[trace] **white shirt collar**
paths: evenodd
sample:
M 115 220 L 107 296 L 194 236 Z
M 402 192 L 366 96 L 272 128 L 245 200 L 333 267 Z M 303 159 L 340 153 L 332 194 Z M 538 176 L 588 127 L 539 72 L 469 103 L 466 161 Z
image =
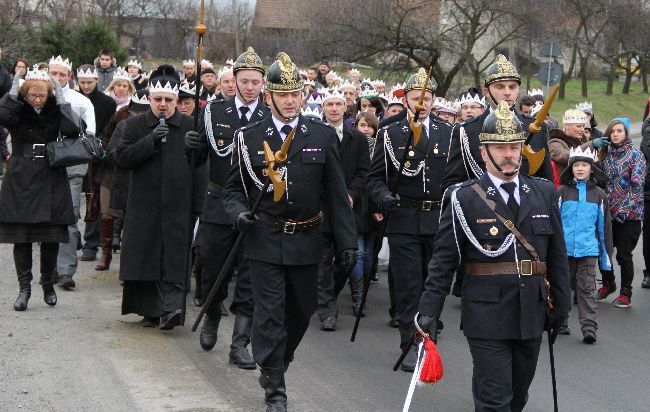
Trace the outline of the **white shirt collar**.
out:
M 487 173 L 492 182 L 495 186 L 499 192 L 506 203 L 507 203 L 509 195 L 501 186 L 505 181 L 502 179 L 494 175 L 487 171 Z M 515 183 L 515 189 L 514 193 L 517 203 L 520 203 L 519 188 L 519 176 L 518 174 L 510 181 Z
M 251 120 L 250 119 L 255 108 L 256 108 L 259 98 L 257 98 L 253 101 L 247 104 L 240 100 L 237 94 L 236 94 L 234 98 L 237 111 L 237 112 L 240 117 L 241 113 L 240 108 L 245 106 L 249 108 L 249 111 L 246 113 L 247 119 Z
M 281 130 L 282 127 L 287 124 L 277 119 L 275 116 L 272 116 L 272 120 L 283 141 L 285 140 L 286 136 Z M 288 125 L 292 127 L 293 128 L 297 127 L 299 120 L 299 116 L 298 116 L 290 122 Z

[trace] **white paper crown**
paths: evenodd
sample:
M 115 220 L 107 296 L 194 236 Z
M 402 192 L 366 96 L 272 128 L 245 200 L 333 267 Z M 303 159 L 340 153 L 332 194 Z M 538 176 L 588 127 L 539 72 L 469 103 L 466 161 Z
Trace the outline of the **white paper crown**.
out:
M 533 117 L 542 109 L 543 105 L 544 104 L 540 101 L 537 101 L 535 105 L 531 108 L 531 116 L 533 116 Z
M 327 74 L 332 76 L 334 80 L 335 81 L 342 81 L 342 79 L 337 72 L 333 71 L 331 71 Z
M 453 102 L 448 100 L 444 100 L 440 106 L 438 107 L 438 111 L 441 112 L 456 114 L 458 110 L 457 106 L 457 102 Z
M 223 74 L 230 72 L 231 74 L 233 71 L 233 67 L 231 66 L 223 66 L 218 72 L 217 78 L 220 80 Z
M 150 105 L 150 102 L 147 95 L 144 95 L 140 98 L 136 92 L 131 98 L 131 102 L 132 102 L 135 104 L 146 105 Z
M 359 98 L 367 98 L 367 99 L 378 96 L 378 94 L 374 87 L 368 85 L 362 88 L 359 94 Z
M 576 109 L 580 110 L 584 112 L 592 113 L 593 111 L 592 103 L 590 102 L 585 101 L 578 104 L 576 104 Z
M 314 80 L 307 79 L 303 80 L 303 86 L 310 85 L 315 87 L 315 82 Z
M 353 68 L 349 70 L 349 74 L 351 75 L 355 74 L 356 75 L 360 75 L 360 71 L 358 69 L 354 68 Z
M 563 118 L 563 124 L 575 124 L 586 123 L 587 119 L 585 113 L 580 110 L 574 109 L 569 109 L 564 112 Z
M 313 94 L 307 99 L 306 103 L 307 105 L 314 104 L 321 106 L 322 106 L 323 102 L 323 98 L 319 93 L 315 98 Z M 321 89 L 321 93 L 325 90 L 327 89 Z
M 179 91 L 178 85 L 174 84 L 173 86 L 169 81 L 164 84 L 164 85 L 159 81 L 155 81 L 157 82 L 152 83 L 149 88 L 150 94 L 152 94 L 158 92 L 164 92 L 171 93 L 175 95 L 178 95 Z
M 384 86 L 385 88 L 385 83 L 384 81 L 380 79 L 375 79 L 377 80 L 372 81 L 373 86 L 377 87 L 378 86 Z
M 485 96 L 481 97 L 480 98 L 478 94 L 474 94 L 468 92 L 468 93 L 464 94 L 459 101 L 460 106 L 461 105 L 472 102 L 482 105 L 484 107 L 486 107 L 486 103 Z
M 394 104 L 398 104 L 404 106 L 405 106 L 404 103 L 401 98 L 395 96 L 391 96 L 388 100 L 387 103 L 387 107 L 392 105 Z
M 593 159 L 595 162 L 597 159 L 597 151 L 593 150 L 589 147 L 587 147 L 583 150 L 580 146 L 575 147 L 577 148 L 571 148 L 570 151 L 570 159 L 573 158 L 586 158 Z
M 183 60 L 182 63 L 183 66 L 195 66 L 195 61 L 193 59 L 189 59 L 187 60 Z
M 190 87 L 190 83 L 189 82 L 185 82 L 180 86 L 179 91 L 182 91 L 188 94 L 195 95 L 196 91 L 196 87 L 194 83 L 192 83 L 192 87 Z
M 50 77 L 47 69 L 40 70 L 37 64 L 35 64 L 32 69 L 33 70 L 28 70 L 25 76 L 25 81 L 32 80 L 50 81 Z
M 308 73 L 308 72 L 303 69 L 299 69 L 299 73 L 301 77 L 307 77 Z
M 536 89 L 534 88 L 528 91 L 528 93 L 529 96 L 535 96 L 539 95 L 544 96 L 543 90 L 541 89 Z
M 356 91 L 356 89 L 355 85 L 347 80 L 345 80 L 338 86 L 339 90 L 341 90 L 345 88 L 351 88 Z
M 396 83 L 391 89 L 391 91 L 402 90 L 404 90 L 406 86 L 406 83 Z
M 322 101 L 323 105 L 327 100 L 335 99 L 339 99 L 345 102 L 345 98 L 343 93 L 341 92 L 339 88 L 334 88 L 330 89 L 323 89 L 321 92 L 322 96 Z
M 437 109 L 441 107 L 445 104 L 445 99 L 441 97 L 436 97 L 432 105 L 432 108 Z
M 65 67 L 70 71 L 72 71 L 72 63 L 68 60 L 70 59 L 63 59 L 61 55 L 60 55 L 56 57 L 52 56 L 48 63 L 48 67 L 50 65 L 59 65 Z
M 77 78 L 92 78 L 96 79 L 98 78 L 98 74 L 97 70 L 93 65 L 92 70 L 90 67 L 86 70 L 81 69 L 81 68 L 77 70 Z
M 213 63 L 205 59 L 202 59 L 200 65 L 203 66 L 205 65 L 206 66 L 210 68 L 213 68 Z
M 129 60 L 126 66 L 126 67 L 130 66 L 134 66 L 141 70 L 142 70 L 142 64 L 136 60 Z
M 308 117 L 313 117 L 317 118 L 322 121 L 322 115 L 323 117 L 322 109 L 317 105 L 306 105 L 302 108 L 301 112 L 303 116 Z
M 369 84 L 373 84 L 372 80 L 369 78 L 364 78 L 361 82 L 362 84 L 365 83 Z
M 388 102 L 389 98 L 389 96 L 385 93 L 381 93 L 377 95 L 384 103 L 385 105 Z
M 226 66 L 233 66 L 234 64 L 234 60 L 232 59 L 227 59 L 225 63 Z
M 118 67 L 115 72 L 113 78 L 113 80 L 126 80 L 131 81 L 131 77 L 127 71 L 123 68 L 122 67 Z

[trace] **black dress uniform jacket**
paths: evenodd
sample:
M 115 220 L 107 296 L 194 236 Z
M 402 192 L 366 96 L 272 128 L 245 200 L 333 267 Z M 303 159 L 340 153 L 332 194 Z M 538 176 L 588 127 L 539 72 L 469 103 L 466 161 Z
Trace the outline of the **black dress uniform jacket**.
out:
M 118 165 L 131 171 L 122 242 L 120 280 L 161 281 L 173 283 L 183 283 L 188 243 L 192 233 L 189 213 L 200 214 L 207 177 L 207 169 L 203 166 L 197 166 L 194 171 L 190 171 L 189 162 L 185 155 L 184 134 L 193 128 L 192 118 L 177 111 L 166 122 L 170 128 L 165 143 L 153 144 L 152 131 L 160 122 L 150 109 L 147 113 L 124 120 L 124 127 L 116 154 Z M 191 178 L 194 185 L 189 185 Z
M 343 130 L 343 137 L 341 141 L 337 141 L 337 147 L 343 171 L 346 186 L 349 194 L 353 200 L 353 209 L 355 217 L 356 229 L 360 228 L 364 213 L 363 204 L 363 198 L 365 191 L 366 178 L 370 164 L 369 149 L 366 137 L 357 130 L 344 125 Z M 324 210 L 324 219 L 323 230 L 327 232 L 331 232 L 327 210 Z
M 307 118 L 301 115 L 293 141 L 289 150 L 286 166 L 287 189 L 279 202 L 274 202 L 272 190 L 263 195 L 259 210 L 283 220 L 305 221 L 318 215 L 323 209 L 321 193 L 323 194 L 338 251 L 357 248 L 357 241 L 353 214 L 350 204 L 336 144 L 338 139 L 334 128 L 317 120 Z M 226 210 L 234 222 L 239 213 L 248 210 L 258 197 L 265 178 L 262 173 L 265 165 L 262 142 L 267 141 L 274 152 L 280 149 L 283 142 L 272 120 L 272 115 L 263 120 L 241 129 L 237 136 L 233 156 L 233 163 L 224 193 Z M 308 265 L 320 263 L 321 258 L 321 247 L 322 239 L 320 230 L 306 230 L 286 235 L 280 227 L 258 221 L 248 231 L 244 254 L 245 258 L 276 264 L 291 265 Z
M 472 233 L 483 248 L 494 251 L 498 249 L 510 233 L 474 190 L 469 186 L 477 180 L 471 180 L 450 188 L 445 196 L 439 231 L 436 238 L 434 253 L 429 265 L 425 289 L 420 300 L 420 314 L 438 318 L 442 311 L 445 298 L 449 293 L 454 273 L 461 259 L 464 263 L 497 262 L 515 262 L 515 253 L 512 245 L 499 257 L 487 257 L 472 244 L 461 227 L 461 223 L 453 210 L 452 193 L 456 193 L 464 218 Z M 462 326 L 465 336 L 472 338 L 503 340 L 523 340 L 541 337 L 545 321 L 545 304 L 547 293 L 543 285 L 543 276 L 493 275 L 468 275 L 464 279 L 462 293 Z M 551 294 L 556 313 L 567 315 L 569 306 L 569 281 L 566 251 L 556 193 L 552 183 L 543 179 L 519 175 L 520 204 L 516 226 L 522 234 L 536 250 L 541 260 L 546 262 L 548 279 L 551 285 Z M 496 202 L 496 211 L 507 219 L 515 219 L 487 173 L 478 182 L 488 197 Z M 518 260 L 533 259 L 527 251 L 515 240 Z
M 205 145 L 198 153 L 198 164 L 204 163 L 209 157 L 209 179 L 213 184 L 208 188 L 202 210 L 201 220 L 207 222 L 224 225 L 232 225 L 232 220 L 225 212 L 223 205 L 223 191 L 231 166 L 232 155 L 228 149 L 232 145 L 236 130 L 241 127 L 240 114 L 236 107 L 234 99 L 211 101 L 201 113 L 199 121 L 199 132 Z M 254 123 L 268 116 L 270 112 L 260 99 L 252 114 L 249 123 Z M 211 115 L 206 123 L 206 114 Z M 216 150 L 224 154 L 220 157 Z
M 0 124 L 8 129 L 12 138 L 13 154 L 9 162 L 0 193 L 0 221 L 11 223 L 47 223 L 55 225 L 67 225 L 76 222 L 71 199 L 71 193 L 65 168 L 50 168 L 47 159 L 26 157 L 33 151 L 33 144 L 39 145 L 36 150 L 42 155 L 46 143 L 57 140 L 60 131 L 64 136 L 79 136 L 79 126 L 74 118 L 69 104 L 57 105 L 55 96 L 49 96 L 41 112 L 37 113 L 32 106 L 27 103 L 20 94 L 16 99 L 7 94 L 0 101 Z
M 397 192 L 403 200 L 420 201 L 440 201 L 442 197 L 441 181 L 446 165 L 451 130 L 450 125 L 430 115 L 428 137 L 423 130 L 419 144 L 412 149 L 408 150 L 405 171 L 417 169 L 420 162 L 424 160 L 424 165 L 421 171 L 414 176 L 401 175 Z M 398 168 L 404 153 L 410 130 L 408 119 L 404 118 L 401 122 L 391 124 L 379 130 L 373 158 L 367 181 L 368 188 L 374 201 L 380 206 L 384 196 L 390 193 L 398 174 Z M 433 235 L 437 232 L 440 208 L 434 205 L 427 211 L 420 207 L 403 206 L 392 212 L 386 233 Z
M 467 136 L 469 149 L 470 154 L 481 170 L 485 171 L 485 164 L 482 159 L 480 152 L 480 144 L 479 137 L 484 121 L 490 113 L 490 109 L 486 109 L 484 113 L 454 126 L 451 135 L 451 139 L 449 151 L 448 162 L 442 184 L 443 190 L 454 184 L 479 177 L 474 174 L 467 158 L 461 152 L 460 128 L 463 127 Z M 543 124 L 540 132 L 534 135 L 531 140 L 530 144 L 535 152 L 543 148 L 546 150 L 543 164 L 535 174 L 535 176 L 544 178 L 552 181 L 554 176 L 550 160 L 550 156 L 548 148 L 548 130 L 545 124 Z M 515 114 L 522 124 L 524 131 L 527 131 L 530 124 L 534 122 L 534 118 L 516 111 Z M 526 157 L 522 155 L 522 159 L 521 174 L 528 174 L 528 162 Z

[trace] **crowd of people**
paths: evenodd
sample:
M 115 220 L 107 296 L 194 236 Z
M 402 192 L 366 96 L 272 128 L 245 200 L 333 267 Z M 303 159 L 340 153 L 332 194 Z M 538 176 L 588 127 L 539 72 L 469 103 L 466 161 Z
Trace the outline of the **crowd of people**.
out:
M 565 269 L 585 344 L 597 342 L 597 303 L 615 293 L 614 307 L 630 308 L 635 271 L 632 254 L 643 231 L 644 288 L 650 288 L 650 233 L 646 230 L 645 195 L 650 193 L 646 160 L 650 154 L 650 120 L 645 120 L 640 150 L 630 140 L 630 119 L 613 118 L 601 133 L 591 104 L 585 101 L 566 111 L 559 123 L 548 114 L 535 133 L 527 131 L 546 101 L 542 89 L 520 93 L 521 79 L 515 67 L 501 55 L 486 72 L 483 90 L 470 88 L 457 96 L 436 96 L 436 87 L 423 69 L 389 88 L 385 81 L 365 78 L 353 67 L 344 78 L 332 70 L 327 60 L 301 71 L 284 52 L 268 67 L 252 48 L 218 68 L 208 61 L 184 60 L 180 69 L 164 63 L 147 74 L 135 58 L 119 68 L 111 51 L 102 49 L 94 63 L 74 66 L 65 56 L 54 56 L 46 63 L 17 59 L 5 79 L 0 72 L 0 154 L 7 164 L 0 192 L 0 242 L 12 244 L 19 289 L 14 310 L 25 311 L 31 296 L 33 243 L 40 244 L 40 280 L 46 305 L 57 305 L 56 283 L 63 291 L 77 288 L 77 261 L 97 261 L 96 271 L 110 270 L 113 252 L 121 251 L 119 277 L 123 289 L 122 314 L 139 314 L 142 326 L 170 330 L 182 324 L 190 265 L 194 276 L 194 304 L 207 309 L 199 340 L 206 352 L 215 347 L 221 316 L 235 315 L 229 360 L 243 370 L 259 367 L 268 410 L 286 410 L 284 376 L 313 314 L 317 313 L 322 331 L 336 331 L 340 292 L 349 284 L 351 316 L 363 316 L 364 282 L 380 280 L 375 260 L 385 234 L 389 259 L 387 273 L 390 295 L 389 326 L 399 329 L 399 347 L 406 355 L 400 367 L 407 372 L 417 368 L 417 349 L 412 343 L 420 313 L 421 325 L 436 333 L 444 327 L 439 315 L 447 292 L 463 297 L 463 322 L 476 364 L 475 378 L 489 384 L 480 362 L 490 350 L 471 339 L 485 338 L 480 322 L 491 323 L 487 304 L 506 300 L 511 286 L 476 282 L 477 275 L 540 275 L 552 285 L 540 294 L 555 301 L 550 327 L 558 334 L 570 334 L 562 278 Z M 98 135 L 107 154 L 98 162 L 64 168 L 50 168 L 46 160 L 46 144 L 62 137 Z M 462 191 L 478 182 L 485 193 L 522 233 L 536 237 L 532 251 L 507 224 L 463 204 L 476 194 Z M 537 305 L 531 309 L 532 326 L 514 326 L 497 339 L 538 339 L 545 324 L 537 325 Z M 480 259 L 462 249 L 471 243 L 485 258 L 498 259 L 512 247 L 517 268 L 478 266 Z M 513 409 L 523 408 L 529 381 L 508 397 Z M 536 170 L 522 152 L 523 142 L 545 159 Z M 495 400 L 474 387 L 476 407 Z M 243 232 L 247 235 L 230 267 L 228 256 Z M 84 234 L 78 231 L 82 199 L 86 201 Z M 233 276 L 235 284 L 231 307 L 224 306 Z M 533 211 L 524 207 L 527 202 L 540 202 Z M 602 273 L 602 285 L 597 289 L 596 272 Z M 528 274 L 520 263 L 532 261 Z M 209 302 L 208 295 L 213 286 L 218 289 Z M 558 236 L 562 245 L 548 246 Z M 620 270 L 613 264 L 614 248 Z

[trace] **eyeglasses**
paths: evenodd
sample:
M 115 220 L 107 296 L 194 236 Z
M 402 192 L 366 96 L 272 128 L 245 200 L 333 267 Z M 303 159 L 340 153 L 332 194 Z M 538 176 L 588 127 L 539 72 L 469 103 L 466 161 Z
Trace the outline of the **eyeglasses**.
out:
M 47 98 L 47 94 L 43 94 L 27 93 L 27 97 L 30 99 L 36 100 L 37 99 L 44 100 Z
M 171 103 L 177 100 L 175 98 L 167 97 L 155 96 L 157 97 L 152 97 L 152 100 L 155 102 L 159 103 L 163 101 L 163 100 L 167 103 Z
M 585 128 L 584 131 L 591 132 L 592 129 L 588 128 Z

